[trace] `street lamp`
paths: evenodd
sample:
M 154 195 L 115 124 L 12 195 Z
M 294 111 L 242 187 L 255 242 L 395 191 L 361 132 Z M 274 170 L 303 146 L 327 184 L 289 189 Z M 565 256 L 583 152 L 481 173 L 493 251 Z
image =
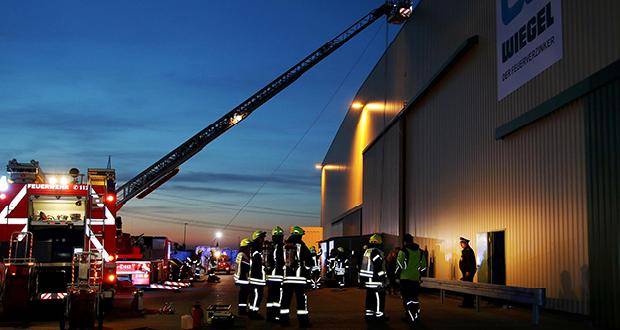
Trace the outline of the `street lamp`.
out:
M 215 237 L 218 239 L 222 238 L 223 235 L 221 231 L 217 231 L 215 234 Z

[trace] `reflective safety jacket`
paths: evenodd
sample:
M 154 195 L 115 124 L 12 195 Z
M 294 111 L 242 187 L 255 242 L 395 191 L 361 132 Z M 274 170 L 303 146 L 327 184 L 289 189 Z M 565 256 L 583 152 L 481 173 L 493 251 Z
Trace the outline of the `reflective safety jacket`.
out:
M 337 256 L 334 263 L 334 271 L 335 275 L 342 276 L 344 276 L 347 271 L 348 271 L 349 267 L 349 259 L 342 253 Z
M 385 267 L 384 256 L 383 252 L 377 248 L 367 248 L 363 256 L 362 265 L 360 271 L 360 279 L 363 281 L 366 288 L 378 288 L 383 287 L 387 275 Z
M 250 273 L 249 280 L 250 284 L 262 286 L 266 285 L 266 274 L 263 265 L 262 246 L 257 246 L 253 243 L 251 247 L 250 266 Z
M 250 260 L 249 256 L 246 253 L 239 251 L 236 258 L 237 269 L 234 275 L 234 279 L 236 284 L 249 284 Z
M 414 243 L 413 245 L 407 246 L 402 250 L 398 253 L 397 260 L 397 265 L 396 272 L 398 273 L 401 280 L 405 280 L 420 281 L 421 277 L 421 273 L 425 271 L 427 266 L 426 259 L 423 257 L 422 252 L 417 244 Z
M 311 272 L 320 272 L 320 252 L 319 254 L 313 253 L 311 253 L 312 263 Z
M 263 249 L 264 258 L 265 262 L 265 269 L 267 274 L 266 279 L 271 282 L 282 282 L 284 277 L 284 242 L 269 242 L 269 248 Z
M 284 272 L 284 277 L 283 284 L 307 284 L 310 279 L 310 272 L 313 262 L 308 248 L 298 235 L 296 235 L 288 238 L 284 250 L 284 256 L 285 264 L 283 268 Z

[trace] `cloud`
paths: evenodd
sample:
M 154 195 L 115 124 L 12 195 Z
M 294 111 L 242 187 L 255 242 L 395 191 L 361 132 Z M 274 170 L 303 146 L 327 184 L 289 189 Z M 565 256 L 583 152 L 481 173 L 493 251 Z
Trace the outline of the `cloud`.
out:
M 182 172 L 173 179 L 178 182 L 187 182 L 198 183 L 202 182 L 217 183 L 224 183 L 228 184 L 233 183 L 260 183 L 264 182 L 300 188 L 318 188 L 320 183 L 320 178 L 319 174 L 309 174 L 305 173 L 296 175 L 292 174 L 276 174 L 272 176 L 260 174 L 246 174 L 219 172 L 203 172 L 192 171 L 188 172 Z

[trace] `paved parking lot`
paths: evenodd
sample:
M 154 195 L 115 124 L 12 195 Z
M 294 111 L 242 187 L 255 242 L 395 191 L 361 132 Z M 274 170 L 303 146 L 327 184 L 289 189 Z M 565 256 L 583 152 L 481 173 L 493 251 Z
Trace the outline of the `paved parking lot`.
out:
M 540 327 L 533 327 L 530 322 L 530 313 L 528 309 L 522 308 L 507 309 L 489 304 L 483 304 L 482 310 L 478 313 L 473 310 L 458 308 L 459 299 L 448 299 L 442 306 L 438 297 L 432 294 L 423 294 L 421 298 L 422 306 L 422 321 L 419 328 L 426 329 L 589 329 L 588 323 L 581 318 L 570 315 L 542 312 Z M 145 308 L 152 311 L 160 308 L 164 303 L 169 302 L 175 306 L 177 313 L 170 315 L 150 314 L 139 317 L 122 315 L 122 306 L 128 306 L 128 301 L 118 301 L 117 313 L 106 318 L 105 329 L 180 329 L 180 315 L 190 313 L 192 304 L 199 300 L 204 307 L 214 303 L 236 304 L 237 292 L 231 276 L 222 276 L 222 282 L 217 284 L 199 283 L 178 293 L 165 291 L 149 291 L 145 293 Z M 317 329 L 349 329 L 380 328 L 376 325 L 367 325 L 363 319 L 363 307 L 364 291 L 352 288 L 342 290 L 325 288 L 309 293 L 309 298 L 312 326 Z M 388 296 L 385 309 L 391 320 L 381 328 L 390 329 L 407 329 L 407 325 L 401 321 L 402 309 L 398 296 Z M 58 323 L 52 320 L 54 315 L 49 315 L 26 323 L 6 322 L 0 324 L 7 328 L 58 329 Z M 253 321 L 243 317 L 236 320 L 234 328 L 269 329 L 282 327 L 263 321 Z M 293 315 L 290 328 L 297 328 L 297 322 Z

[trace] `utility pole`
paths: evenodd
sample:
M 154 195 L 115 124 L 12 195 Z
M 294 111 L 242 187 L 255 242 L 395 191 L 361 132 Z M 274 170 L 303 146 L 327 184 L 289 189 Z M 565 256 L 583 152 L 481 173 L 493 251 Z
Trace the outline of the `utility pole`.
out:
M 186 229 L 188 224 L 186 221 L 184 224 L 183 244 L 184 249 L 186 249 Z

